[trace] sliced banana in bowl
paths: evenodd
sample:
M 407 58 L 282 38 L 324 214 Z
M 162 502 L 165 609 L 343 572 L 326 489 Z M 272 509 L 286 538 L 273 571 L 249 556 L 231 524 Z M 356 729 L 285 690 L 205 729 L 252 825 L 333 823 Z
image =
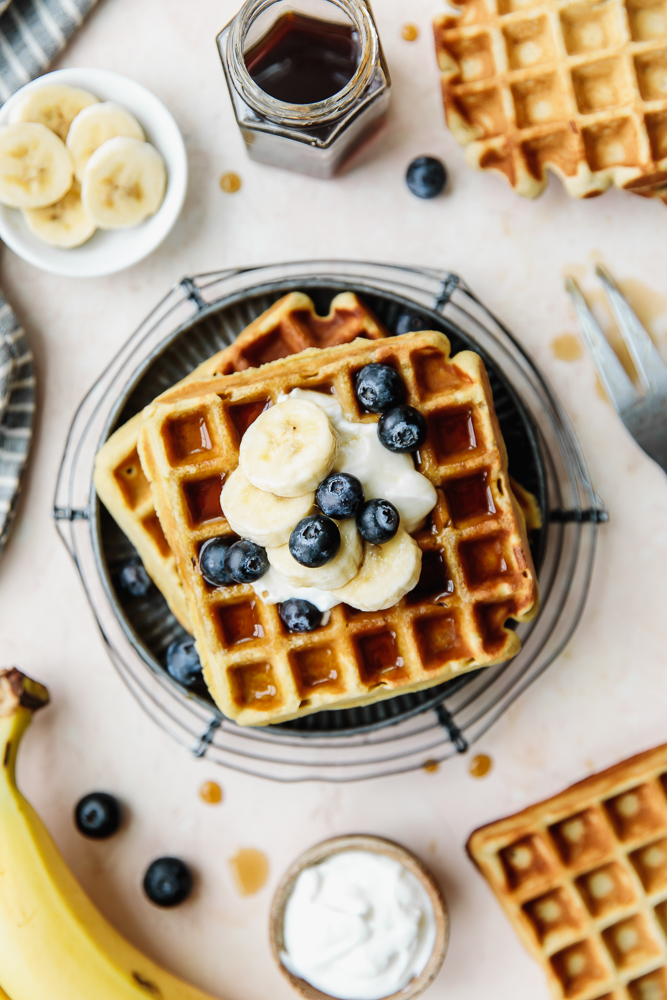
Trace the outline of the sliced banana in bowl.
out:
M 44 125 L 37 123 L 20 122 L 0 127 L 0 202 L 8 207 L 30 209 L 45 207 L 59 201 L 73 185 L 73 165 L 71 157 L 63 141 L 53 132 Z
M 182 208 L 187 184 L 187 156 L 179 128 L 163 104 L 140 84 L 110 71 L 91 69 L 57 70 L 27 84 L 0 107 L 0 239 L 27 261 L 52 272 L 68 276 L 91 277 L 113 273 L 136 263 L 157 247 L 172 228 Z M 84 186 L 89 162 L 102 148 L 105 152 L 96 157 Z
M 72 121 L 66 142 L 74 163 L 75 178 L 80 182 L 83 180 L 84 172 L 92 154 L 109 139 L 122 136 L 145 141 L 145 136 L 142 126 L 130 112 L 115 102 L 99 102 L 84 109 Z
M 92 236 L 97 227 L 84 208 L 81 199 L 80 186 L 76 180 L 64 197 L 52 205 L 42 208 L 24 210 L 23 215 L 28 228 L 40 239 L 53 246 L 69 249 L 82 245 Z
M 105 229 L 125 228 L 137 225 L 156 212 L 163 200 L 167 181 L 166 169 L 163 159 L 153 146 L 139 139 L 119 136 L 105 141 L 90 157 L 83 175 L 82 192 L 83 205 L 90 216 L 99 227 Z
M 97 103 L 99 99 L 86 90 L 62 84 L 50 84 L 29 90 L 12 108 L 9 117 L 10 123 L 25 122 L 40 123 L 48 128 L 65 142 L 73 119 L 85 108 Z

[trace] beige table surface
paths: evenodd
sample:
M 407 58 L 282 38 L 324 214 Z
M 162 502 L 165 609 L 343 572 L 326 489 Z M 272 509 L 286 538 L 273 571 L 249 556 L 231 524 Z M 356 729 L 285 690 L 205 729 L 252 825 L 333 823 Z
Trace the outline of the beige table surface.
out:
M 364 831 L 394 837 L 427 859 L 441 880 L 452 910 L 451 952 L 429 997 L 446 1000 L 546 1000 L 546 983 L 462 849 L 473 828 L 545 796 L 602 767 L 667 739 L 667 479 L 634 445 L 599 392 L 587 358 L 566 362 L 556 358 L 553 341 L 577 330 L 562 282 L 569 270 L 592 292 L 594 261 L 604 261 L 631 295 L 667 357 L 667 207 L 615 191 L 588 202 L 571 202 L 555 180 L 537 203 L 522 200 L 499 178 L 470 171 L 444 127 L 429 23 L 442 0 L 375 0 L 377 19 L 395 82 L 391 127 L 354 171 L 332 182 L 321 182 L 251 164 L 236 131 L 213 36 L 235 12 L 238 0 L 103 0 L 58 65 L 103 67 L 129 75 L 151 88 L 174 113 L 187 142 L 191 179 L 183 215 L 167 242 L 145 262 L 114 277 L 73 281 L 41 273 L 6 250 L 2 253 L 0 283 L 27 327 L 36 356 L 40 384 L 36 442 L 14 536 L 0 567 L 0 662 L 15 663 L 50 686 L 54 701 L 27 736 L 20 778 L 78 877 L 106 915 L 135 943 L 172 969 L 227 1000 L 280 1000 L 293 994 L 273 966 L 267 944 L 267 911 L 278 876 L 302 849 L 330 835 Z M 49 516 L 57 470 L 74 409 L 96 377 L 155 303 L 183 275 L 235 265 L 312 257 L 355 257 L 453 268 L 504 319 L 546 372 L 574 422 L 597 489 L 609 506 L 612 521 L 602 530 L 590 597 L 582 623 L 567 650 L 475 748 L 493 757 L 493 771 L 482 781 L 468 775 L 469 755 L 427 772 L 344 786 L 271 784 L 192 759 L 147 719 L 128 693 L 108 659 L 77 576 Z M 199 874 L 196 893 L 172 912 L 153 907 L 142 895 L 140 880 L 149 861 L 167 852 L 186 858 Z M 115 792 L 129 806 L 126 830 L 106 843 L 85 842 L 72 827 L 72 809 L 80 794 L 99 788 Z M 418 201 L 406 190 L 402 176 L 411 158 L 429 152 L 445 158 L 452 178 L 447 194 L 433 202 Z M 270 858 L 270 882 L 255 897 L 239 897 L 228 863 L 239 847 L 257 847 Z M 212 777 L 224 788 L 224 803 L 208 807 L 198 799 L 199 784 Z M 243 190 L 231 196 L 220 191 L 217 178 L 229 169 L 243 176 Z M 409 19 L 422 29 L 416 43 L 403 42 L 399 29 Z

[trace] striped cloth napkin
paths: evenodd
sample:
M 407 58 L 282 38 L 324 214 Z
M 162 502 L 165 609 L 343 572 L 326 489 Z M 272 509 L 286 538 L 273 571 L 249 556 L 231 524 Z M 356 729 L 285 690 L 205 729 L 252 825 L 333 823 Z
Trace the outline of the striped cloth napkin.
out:
M 7 540 L 14 516 L 23 472 L 27 463 L 32 434 L 35 405 L 35 383 L 31 352 L 23 330 L 10 306 L 0 294 L 0 555 Z M 0 0 L 0 105 L 27 82 L 44 72 L 98 0 Z
M 5 545 L 13 520 L 19 493 L 22 474 L 27 463 L 32 434 L 35 406 L 35 384 L 32 355 L 23 330 L 11 308 L 0 295 L 0 554 Z
M 23 85 L 45 71 L 98 0 L 8 0 L 0 0 L 0 95 L 0 104 Z

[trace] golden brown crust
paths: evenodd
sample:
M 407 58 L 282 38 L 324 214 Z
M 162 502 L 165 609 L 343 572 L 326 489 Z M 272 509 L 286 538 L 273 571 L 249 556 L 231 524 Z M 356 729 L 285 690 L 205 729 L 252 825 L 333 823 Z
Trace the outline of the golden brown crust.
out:
M 587 1000 L 606 996 L 660 1000 L 667 995 L 667 781 L 667 746 L 660 745 L 579 782 L 559 794 L 473 832 L 467 843 L 467 851 L 490 885 L 528 949 L 543 965 L 554 997 Z
M 529 4 L 500 0 L 460 0 L 460 14 L 442 13 L 433 22 L 447 124 L 459 143 L 466 147 L 466 159 L 473 168 L 500 172 L 517 192 L 533 199 L 547 187 L 547 170 L 557 174 L 572 197 L 587 198 L 602 194 L 611 184 L 621 188 L 644 188 L 637 192 L 649 197 L 651 188 L 664 190 L 667 166 L 667 94 L 658 82 L 667 71 L 666 32 L 663 15 L 653 16 L 654 6 L 609 0 L 605 4 L 563 3 L 558 0 L 542 0 Z

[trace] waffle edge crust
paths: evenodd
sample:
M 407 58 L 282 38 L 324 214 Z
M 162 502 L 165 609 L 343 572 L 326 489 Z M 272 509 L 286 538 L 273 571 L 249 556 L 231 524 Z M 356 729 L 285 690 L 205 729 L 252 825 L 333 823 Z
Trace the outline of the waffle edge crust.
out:
M 187 382 L 246 370 L 304 350 L 309 347 L 346 343 L 360 336 L 372 340 L 388 336 L 387 332 L 364 303 L 352 292 L 342 292 L 333 299 L 328 316 L 317 316 L 311 299 L 302 292 L 292 292 L 281 298 L 240 333 L 233 343 L 202 363 L 175 387 L 168 389 L 170 393 Z M 140 412 L 115 431 L 98 452 L 95 460 L 94 483 L 98 495 L 111 515 L 135 547 L 148 573 L 166 599 L 171 611 L 186 631 L 193 632 L 186 600 L 176 566 L 176 560 L 158 519 L 150 485 L 143 472 L 137 450 L 143 417 Z
M 647 197 L 666 198 L 667 180 L 667 17 L 662 0 L 604 0 L 600 2 L 564 2 L 560 0 L 458 0 L 459 14 L 442 14 L 433 23 L 447 124 L 458 142 L 466 148 L 466 161 L 476 169 L 499 171 L 519 194 L 533 199 L 546 188 L 548 170 L 560 177 L 569 194 L 580 199 L 597 196 L 613 185 Z
M 521 642 L 514 631 L 505 627 L 508 618 L 526 622 L 538 612 L 537 585 L 523 518 L 509 485 L 506 452 L 493 406 L 489 383 L 480 356 L 466 350 L 450 360 L 450 342 L 441 333 L 423 332 L 377 341 L 362 340 L 330 349 L 310 349 L 294 357 L 219 379 L 194 380 L 167 393 L 146 409 L 138 449 L 165 535 L 177 559 L 206 681 L 221 712 L 243 725 L 265 725 L 294 719 L 322 709 L 351 707 L 433 686 L 466 671 L 507 660 L 518 652 Z M 343 605 L 333 608 L 329 624 L 307 634 L 289 633 L 280 621 L 277 607 L 264 605 L 249 585 L 210 588 L 198 570 L 198 549 L 207 538 L 232 534 L 222 514 L 201 521 L 190 501 L 194 491 L 211 482 L 217 490 L 237 465 L 240 439 L 234 412 L 258 412 L 294 387 L 334 391 L 349 419 L 376 423 L 378 416 L 359 412 L 353 388 L 354 371 L 371 362 L 390 363 L 402 373 L 410 404 L 417 406 L 427 419 L 429 434 L 420 454 L 420 470 L 435 484 L 439 499 L 423 530 L 414 535 L 422 551 L 422 577 L 415 590 L 394 607 L 377 613 L 360 612 Z
M 528 950 L 543 966 L 554 998 L 566 1000 L 667 1000 L 667 744 L 638 755 L 578 783 L 556 796 L 475 831 L 467 843 L 468 853 L 490 885 Z

